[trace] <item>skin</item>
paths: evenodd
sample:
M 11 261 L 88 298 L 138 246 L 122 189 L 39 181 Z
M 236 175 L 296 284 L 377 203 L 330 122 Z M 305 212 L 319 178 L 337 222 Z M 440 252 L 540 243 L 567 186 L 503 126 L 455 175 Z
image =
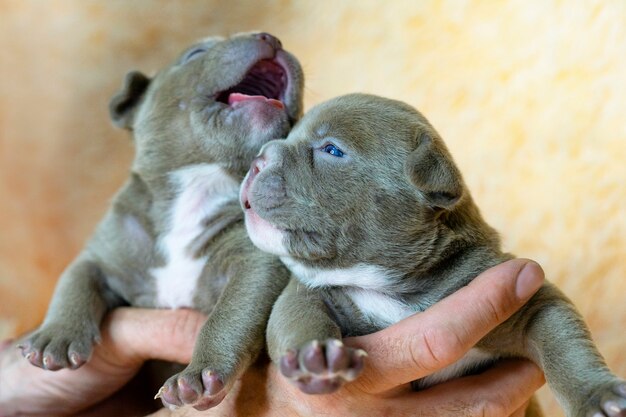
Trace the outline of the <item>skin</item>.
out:
M 482 374 L 451 381 L 418 393 L 409 391 L 406 381 L 437 369 L 443 365 L 440 358 L 462 355 L 475 341 L 476 335 L 486 334 L 500 323 L 491 312 L 495 307 L 506 318 L 523 304 L 524 300 L 516 297 L 517 288 L 522 284 L 529 295 L 538 289 L 543 280 L 543 271 L 533 262 L 526 260 L 513 260 L 486 271 L 467 287 L 443 300 L 426 313 L 416 315 L 374 334 L 348 339 L 346 344 L 369 350 L 368 364 L 360 380 L 329 396 L 311 396 L 302 393 L 282 377 L 277 369 L 262 361 L 253 366 L 234 387 L 232 392 L 220 406 L 203 412 L 184 407 L 174 412 L 163 408 L 154 416 L 316 416 L 323 410 L 329 416 L 374 415 L 378 412 L 393 416 L 412 415 L 443 416 L 520 417 L 533 392 L 543 384 L 543 376 L 537 367 L 528 361 L 512 360 L 504 362 Z M 102 325 L 102 343 L 96 346 L 91 361 L 76 371 L 46 372 L 20 361 L 13 344 L 7 343 L 0 352 L 0 416 L 70 415 L 108 396 L 131 379 L 146 359 L 160 359 L 185 363 L 191 359 L 194 341 L 205 319 L 201 313 L 189 310 L 148 310 L 132 308 L 119 308 L 109 314 Z M 434 344 L 436 356 L 419 358 L 419 364 L 403 347 L 412 345 L 417 352 L 422 340 L 414 337 L 415 331 L 446 327 L 457 336 L 458 344 Z M 89 410 L 88 416 L 118 415 L 118 410 L 106 402 Z M 447 313 L 452 307 L 468 310 L 462 321 L 456 320 Z M 21 381 L 24 386 L 15 386 L 13 381 Z
M 262 249 L 280 256 L 297 279 L 290 282 L 275 304 L 268 326 L 269 353 L 283 373 L 304 392 L 318 394 L 333 392 L 347 382 L 355 380 L 364 367 L 364 351 L 341 343 L 342 338 L 375 332 L 413 312 L 427 311 L 443 297 L 468 285 L 482 271 L 513 257 L 502 251 L 497 232 L 485 222 L 447 148 L 437 132 L 419 112 L 405 103 L 366 94 L 349 94 L 315 106 L 299 121 L 285 141 L 267 143 L 253 164 L 241 190 L 241 202 L 246 211 L 246 226 L 253 242 Z M 476 338 L 476 350 L 462 361 L 442 359 L 443 363 L 456 365 L 447 373 L 412 381 L 417 389 L 427 388 L 437 381 L 474 372 L 496 359 L 514 357 L 529 358 L 544 370 L 548 382 L 568 417 L 626 416 L 626 382 L 610 372 L 593 342 L 584 321 L 570 301 L 554 286 L 546 282 L 524 307 L 490 333 Z M 443 328 L 417 333 L 427 341 L 450 337 Z

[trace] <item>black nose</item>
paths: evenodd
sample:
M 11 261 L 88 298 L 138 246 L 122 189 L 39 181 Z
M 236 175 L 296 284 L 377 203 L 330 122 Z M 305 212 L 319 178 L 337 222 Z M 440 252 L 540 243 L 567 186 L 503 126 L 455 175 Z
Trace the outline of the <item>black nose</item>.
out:
M 269 44 L 275 50 L 277 50 L 282 49 L 282 45 L 279 39 L 274 36 L 270 34 L 265 32 L 260 33 L 253 35 L 258 39 L 263 41 Z

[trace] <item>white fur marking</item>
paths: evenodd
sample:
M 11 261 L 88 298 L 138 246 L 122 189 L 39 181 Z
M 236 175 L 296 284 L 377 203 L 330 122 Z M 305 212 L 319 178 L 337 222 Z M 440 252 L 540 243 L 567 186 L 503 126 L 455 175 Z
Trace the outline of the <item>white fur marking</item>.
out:
M 284 239 L 284 232 L 273 225 L 268 221 L 260 217 L 253 208 L 245 210 L 245 223 L 248 234 L 253 244 L 263 251 L 279 256 L 286 256 L 288 253 L 283 243 Z M 239 198 L 243 201 L 243 196 L 246 191 L 252 185 L 249 184 L 250 170 L 242 182 L 239 192 Z M 261 156 L 262 150 L 259 154 Z
M 387 327 L 415 313 L 417 311 L 403 302 L 378 291 L 352 288 L 346 290 L 346 294 L 350 297 L 359 310 L 367 317 L 382 327 Z
M 199 277 L 207 261 L 206 257 L 202 258 L 195 258 L 188 251 L 188 246 L 204 229 L 203 220 L 215 214 L 224 203 L 230 200 L 236 200 L 237 196 L 238 184 L 234 179 L 225 173 L 221 167 L 213 164 L 201 164 L 181 169 L 170 174 L 172 181 L 179 187 L 180 193 L 172 206 L 170 214 L 170 230 L 158 241 L 159 248 L 165 258 L 167 263 L 164 267 L 156 268 L 151 271 L 156 281 L 157 292 L 156 303 L 158 307 L 176 308 L 183 307 L 192 307 L 193 298 Z
M 283 243 L 284 237 L 284 232 L 274 226 L 269 222 L 263 219 L 252 209 L 245 210 L 245 223 L 248 234 L 253 244 L 263 251 L 279 256 L 287 255 L 287 251 Z
M 288 268 L 299 278 L 301 282 L 310 287 L 340 286 L 355 287 L 370 290 L 380 290 L 386 287 L 393 282 L 390 272 L 380 266 L 363 264 L 358 264 L 349 268 L 333 269 L 323 269 L 313 268 L 303 265 L 299 262 L 287 256 L 280 257 L 281 259 Z

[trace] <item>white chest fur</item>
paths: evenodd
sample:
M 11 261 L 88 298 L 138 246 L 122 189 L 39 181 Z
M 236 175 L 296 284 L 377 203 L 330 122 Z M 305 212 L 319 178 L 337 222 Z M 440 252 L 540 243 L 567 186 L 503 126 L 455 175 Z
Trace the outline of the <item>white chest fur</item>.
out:
M 312 288 L 333 286 L 352 287 L 371 290 L 380 290 L 386 287 L 391 281 L 391 274 L 383 268 L 375 265 L 362 264 L 358 264 L 348 268 L 328 269 L 321 269 L 308 267 L 289 257 L 285 256 L 280 258 L 286 266 L 295 274 L 302 283 Z
M 360 289 L 347 289 L 346 292 L 359 310 L 367 317 L 382 327 L 387 327 L 407 317 L 416 312 L 416 308 L 412 308 L 403 302 L 383 293 L 376 291 Z
M 190 245 L 204 230 L 203 221 L 217 213 L 222 204 L 237 198 L 238 190 L 238 183 L 218 166 L 213 164 L 198 164 L 172 172 L 170 180 L 179 192 L 171 207 L 169 222 L 169 230 L 159 239 L 158 246 L 166 261 L 166 266 L 150 270 L 156 282 L 156 306 L 170 308 L 191 307 L 198 279 L 207 261 L 207 257 L 197 258 L 189 249 Z

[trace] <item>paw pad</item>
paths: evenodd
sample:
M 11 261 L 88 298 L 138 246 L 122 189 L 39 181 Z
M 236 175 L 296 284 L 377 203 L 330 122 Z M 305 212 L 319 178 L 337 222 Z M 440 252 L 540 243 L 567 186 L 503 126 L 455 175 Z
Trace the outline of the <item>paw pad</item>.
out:
M 223 399 L 227 392 L 222 378 L 215 372 L 209 369 L 205 369 L 201 371 L 186 370 L 168 379 L 165 384 L 161 387 L 155 398 L 161 398 L 163 404 L 171 409 L 187 405 L 191 405 L 196 409 L 202 411 L 218 405 Z
M 346 382 L 356 379 L 363 369 L 366 354 L 364 350 L 347 347 L 338 339 L 329 339 L 323 342 L 315 340 L 298 349 L 291 349 L 281 358 L 280 365 L 281 372 L 304 392 L 311 394 L 322 394 L 334 392 Z
M 18 347 L 21 351 L 23 356 L 33 365 L 47 370 L 57 370 L 66 368 L 75 369 L 83 365 L 89 359 L 94 343 L 99 340 L 99 336 L 97 327 L 90 331 L 83 329 L 79 331 L 74 331 L 61 326 L 52 326 L 43 327 L 35 332 L 19 344 Z

